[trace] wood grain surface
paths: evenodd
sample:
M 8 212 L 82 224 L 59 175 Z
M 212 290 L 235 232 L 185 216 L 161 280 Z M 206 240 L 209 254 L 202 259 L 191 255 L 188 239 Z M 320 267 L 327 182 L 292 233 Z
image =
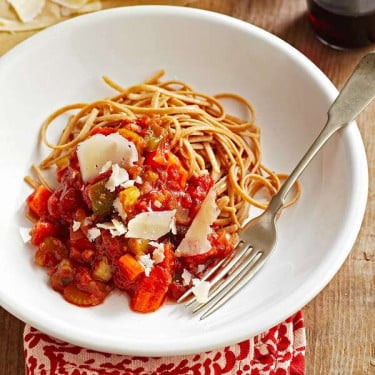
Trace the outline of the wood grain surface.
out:
M 374 103 L 360 115 L 358 122 L 365 146 L 369 163 L 370 184 L 367 210 L 359 236 L 353 249 L 348 258 L 338 273 L 321 293 L 303 309 L 307 333 L 306 374 L 311 375 L 325 374 L 339 375 L 343 374 L 362 375 L 375 373 L 375 248 L 375 105 Z M 335 50 L 321 44 L 315 37 L 307 22 L 305 0 L 197 0 L 189 2 L 189 6 L 220 12 L 244 20 L 261 27 L 282 38 L 299 50 L 315 63 L 332 81 L 339 89 L 363 54 L 375 48 L 375 46 L 361 49 L 346 51 Z M 22 335 L 24 324 L 0 308 L 0 375 L 19 375 L 24 374 Z M 0 55 L 31 35 L 31 31 L 14 34 L 0 33 Z M 114 1 L 106 0 L 106 7 L 140 3 L 136 1 Z M 144 3 L 173 3 L 173 1 L 140 1 Z M 180 4 L 184 1 L 175 1 Z

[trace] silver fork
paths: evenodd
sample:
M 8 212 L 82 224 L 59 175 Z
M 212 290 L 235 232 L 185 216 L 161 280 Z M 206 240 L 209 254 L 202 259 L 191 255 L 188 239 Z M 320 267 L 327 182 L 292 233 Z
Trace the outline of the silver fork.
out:
M 375 96 L 375 51 L 362 58 L 329 110 L 327 123 L 301 160 L 286 180 L 277 194 L 273 196 L 267 209 L 259 216 L 248 222 L 241 230 L 239 236 L 239 242 L 229 258 L 224 259 L 206 273 L 201 280 L 210 280 L 210 292 L 206 303 L 198 303 L 194 296 L 184 306 L 194 306 L 192 311 L 195 313 L 203 309 L 208 308 L 200 318 L 201 320 L 209 316 L 221 307 L 251 280 L 256 273 L 260 270 L 272 253 L 276 243 L 276 221 L 278 214 L 285 204 L 286 198 L 290 190 L 310 162 L 332 135 L 355 119 L 358 115 L 371 101 Z M 177 302 L 185 302 L 192 293 L 192 288 L 181 296 Z

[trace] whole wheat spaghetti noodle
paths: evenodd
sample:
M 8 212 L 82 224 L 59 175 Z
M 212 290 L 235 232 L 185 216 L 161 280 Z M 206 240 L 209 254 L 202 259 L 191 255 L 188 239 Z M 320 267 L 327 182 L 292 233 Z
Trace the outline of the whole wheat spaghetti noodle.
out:
M 173 80 L 160 80 L 165 72 L 162 71 L 143 83 L 124 88 L 107 77 L 103 80 L 118 93 L 110 97 L 90 103 L 78 103 L 65 106 L 52 113 L 43 124 L 41 130 L 42 141 L 52 150 L 49 156 L 33 168 L 42 184 L 49 184 L 43 177 L 41 170 L 57 165 L 74 153 L 78 144 L 87 138 L 94 129 L 104 127 L 115 127 L 123 120 L 132 120 L 146 116 L 157 119 L 166 131 L 165 141 L 170 144 L 172 152 L 182 161 L 190 176 L 198 176 L 204 173 L 209 173 L 214 181 L 217 195 L 217 202 L 220 212 L 216 224 L 230 232 L 236 232 L 248 217 L 251 205 L 264 210 L 269 201 L 256 199 L 256 194 L 266 190 L 268 199 L 278 191 L 285 175 L 275 173 L 263 165 L 261 160 L 260 131 L 255 122 L 253 106 L 246 99 L 234 94 L 224 93 L 213 96 L 197 92 L 184 82 Z M 49 141 L 47 133 L 50 127 L 59 116 L 67 114 L 71 115 L 56 145 Z M 247 119 L 241 119 L 226 112 L 221 99 L 235 100 L 247 110 Z M 297 183 L 294 195 L 288 204 L 293 204 L 298 198 L 301 189 Z M 36 182 L 28 176 L 27 181 L 35 187 Z

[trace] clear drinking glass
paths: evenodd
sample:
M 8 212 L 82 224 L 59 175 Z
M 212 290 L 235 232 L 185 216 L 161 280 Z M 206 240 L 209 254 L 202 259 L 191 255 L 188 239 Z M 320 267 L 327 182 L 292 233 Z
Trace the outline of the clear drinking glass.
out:
M 308 16 L 310 23 L 318 37 L 321 41 L 334 47 L 345 48 L 354 48 L 369 45 L 375 42 L 375 0 L 307 0 L 308 8 Z

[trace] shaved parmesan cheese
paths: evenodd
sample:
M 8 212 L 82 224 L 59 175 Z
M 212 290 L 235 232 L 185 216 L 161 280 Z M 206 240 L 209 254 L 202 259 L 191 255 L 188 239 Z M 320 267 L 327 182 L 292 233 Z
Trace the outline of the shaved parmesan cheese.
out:
M 207 281 L 203 281 L 196 278 L 192 279 L 194 287 L 193 285 L 192 289 L 191 289 L 197 300 L 197 302 L 202 303 L 206 303 L 208 300 L 208 296 L 210 287 L 210 283 Z
M 135 181 L 133 180 L 129 180 L 127 181 L 126 181 L 120 185 L 121 187 L 126 188 L 133 186 L 134 186 Z
M 77 221 L 73 221 L 72 228 L 73 232 L 76 232 L 80 227 L 81 223 Z
M 104 173 L 110 170 L 112 166 L 112 161 L 107 161 L 103 166 L 100 171 L 100 175 L 102 173 Z
M 7 0 L 8 2 L 14 9 L 21 21 L 26 22 L 32 21 L 34 19 L 40 14 L 42 10 L 45 5 L 45 0 Z
M 113 206 L 120 216 L 123 221 L 125 221 L 127 217 L 127 213 L 125 211 L 121 202 L 119 198 L 118 197 L 114 200 L 113 205 Z
M 111 235 L 112 233 L 115 237 L 117 234 L 117 236 L 125 234 L 127 230 L 124 224 L 118 220 L 114 219 L 112 219 L 112 222 L 114 226 L 114 229 L 116 232 L 114 235 L 111 231 Z
M 42 20 L 35 20 L 28 23 L 18 22 L 20 21 L 15 21 L 3 18 L 0 17 L 0 33 L 1 31 L 8 32 L 13 32 L 30 31 L 42 29 L 56 23 L 56 19 L 50 18 L 46 18 Z
M 68 17 L 73 15 L 86 13 L 93 12 L 97 11 L 102 9 L 102 6 L 101 1 L 97 0 L 99 1 L 90 1 L 89 3 L 82 6 L 78 8 L 74 8 L 63 6 L 61 10 L 61 15 L 64 17 Z
M 96 134 L 84 141 L 78 144 L 77 149 L 77 154 L 83 181 L 86 182 L 90 182 L 98 175 L 105 164 L 109 161 L 122 167 L 128 168 L 138 161 L 138 153 L 135 145 L 117 133 L 113 133 L 106 136 L 102 134 Z
M 92 219 L 90 217 L 86 217 L 83 222 L 83 225 L 86 226 L 91 225 L 92 223 Z
M 193 275 L 188 271 L 189 270 L 184 269 L 181 275 L 183 281 L 183 285 L 186 286 L 190 285 L 192 278 Z
M 112 173 L 105 186 L 109 191 L 113 192 L 117 186 L 119 186 L 125 182 L 129 180 L 129 176 L 128 172 L 124 169 L 120 168 L 118 164 L 113 164 L 112 167 Z
M 97 228 L 92 228 L 88 230 L 88 236 L 87 236 L 90 242 L 93 242 L 96 238 L 100 236 L 101 234 L 100 230 Z
M 150 254 L 145 254 L 147 255 L 143 255 L 138 258 L 138 262 L 141 264 L 145 271 L 145 275 L 148 277 L 153 267 L 154 263 L 154 261 L 150 258 Z
M 31 228 L 21 227 L 20 226 L 19 230 L 21 237 L 24 243 L 26 243 L 30 241 L 31 239 L 31 234 L 30 236 Z
M 124 224 L 118 220 L 114 219 L 113 218 L 111 222 L 104 223 L 100 223 L 96 225 L 99 228 L 105 229 L 110 231 L 111 235 L 114 237 L 122 235 L 126 233 L 126 228 Z
M 155 247 L 155 249 L 152 254 L 152 258 L 154 262 L 154 264 L 158 264 L 162 262 L 165 258 L 164 245 L 163 243 L 159 243 L 154 241 L 150 241 L 149 244 L 151 246 Z
M 206 268 L 206 265 L 204 264 L 199 264 L 197 267 L 197 272 L 199 273 L 203 272 Z
M 217 218 L 219 211 L 216 202 L 216 194 L 214 189 L 212 188 L 208 193 L 192 223 L 183 239 L 175 251 L 176 256 L 191 256 L 206 253 L 211 247 L 208 237 L 212 230 L 211 226 Z
M 69 9 L 78 9 L 80 8 L 89 2 L 91 0 L 50 0 L 55 3 L 63 6 Z
M 126 238 L 136 238 L 152 240 L 156 240 L 171 231 L 172 225 L 176 210 L 166 211 L 144 212 L 138 214 L 132 219 L 128 223 L 128 231 L 126 234 Z
M 172 234 L 176 235 L 177 234 L 176 219 L 177 218 L 173 217 L 171 225 L 171 230 Z

